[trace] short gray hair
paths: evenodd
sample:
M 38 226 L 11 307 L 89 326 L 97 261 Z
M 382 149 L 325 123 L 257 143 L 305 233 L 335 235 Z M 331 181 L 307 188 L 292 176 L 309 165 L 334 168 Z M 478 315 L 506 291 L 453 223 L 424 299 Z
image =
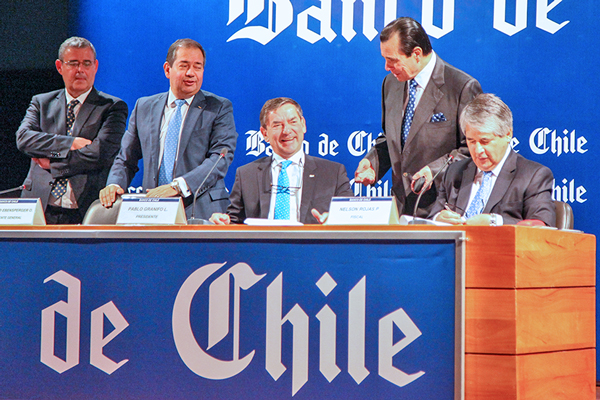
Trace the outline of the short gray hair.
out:
M 96 51 L 94 47 L 90 41 L 84 38 L 74 36 L 67 39 L 63 42 L 59 48 L 58 55 L 58 59 L 62 61 L 63 60 L 63 56 L 66 50 L 71 47 L 78 48 L 89 48 L 92 50 L 94 57 L 94 61 L 96 58 Z
M 460 127 L 464 133 L 467 126 L 469 126 L 483 132 L 489 132 L 499 137 L 503 137 L 513 131 L 513 118 L 512 113 L 508 106 L 496 95 L 489 93 L 482 93 L 475 97 L 462 111 L 459 120 Z

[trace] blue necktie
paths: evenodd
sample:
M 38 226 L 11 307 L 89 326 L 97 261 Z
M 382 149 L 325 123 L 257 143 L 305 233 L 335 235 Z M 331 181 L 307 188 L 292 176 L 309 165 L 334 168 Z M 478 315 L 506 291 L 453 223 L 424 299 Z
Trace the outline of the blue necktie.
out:
M 406 108 L 402 125 L 402 147 L 406 143 L 414 115 L 416 104 L 416 89 L 418 85 L 414 79 L 410 81 L 409 92 L 409 99 Z
M 78 99 L 74 99 L 68 104 L 66 125 L 67 131 L 67 135 L 71 137 L 73 128 L 75 117 L 74 109 L 79 103 Z M 68 178 L 57 179 L 51 192 L 54 197 L 58 199 L 62 197 L 66 193 L 67 189 Z
M 173 179 L 173 171 L 177 150 L 180 130 L 181 130 L 182 121 L 181 108 L 186 102 L 185 100 L 177 99 L 175 102 L 177 107 L 169 123 L 165 140 L 162 162 L 159 171 L 158 185 L 160 186 L 171 183 Z
M 483 172 L 483 177 L 482 182 L 477 192 L 465 214 L 465 218 L 469 219 L 473 216 L 480 214 L 483 211 L 485 204 L 484 200 L 488 198 L 491 190 L 491 184 L 492 172 L 490 171 Z
M 274 215 L 274 219 L 286 220 L 290 220 L 290 195 L 289 178 L 287 173 L 287 169 L 292 163 L 291 161 L 287 160 L 281 162 L 281 168 L 278 176 L 277 185 L 277 191 L 275 205 Z

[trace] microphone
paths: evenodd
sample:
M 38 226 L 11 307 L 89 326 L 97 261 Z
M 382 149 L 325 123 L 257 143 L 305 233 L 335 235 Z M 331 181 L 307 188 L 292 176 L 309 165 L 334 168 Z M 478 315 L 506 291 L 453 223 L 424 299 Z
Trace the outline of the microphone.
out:
M 0 195 L 8 194 L 8 193 L 25 190 L 29 190 L 30 189 L 30 185 L 23 184 L 19 186 L 12 188 L 6 190 L 0 191 Z
M 209 172 L 198 187 L 194 194 L 193 205 L 192 209 L 191 216 L 187 221 L 187 224 L 213 224 L 207 220 L 199 218 L 195 218 L 195 209 L 196 199 L 200 190 L 208 178 L 214 170 L 221 159 L 225 157 L 228 152 L 228 147 L 223 147 L 218 158 Z
M 428 222 L 421 221 L 417 221 L 416 216 L 418 208 L 419 203 L 423 193 L 426 191 L 424 190 L 420 190 L 415 206 L 413 214 L 413 219 L 410 224 L 427 224 Z M 435 180 L 441 172 L 454 158 L 454 156 L 450 154 L 447 160 L 444 164 L 439 170 L 432 178 L 432 182 L 436 181 Z M 420 177 L 415 183 L 414 188 L 416 193 L 418 192 L 417 187 L 417 183 L 419 185 L 419 189 L 422 189 L 425 182 L 425 177 Z M 420 185 L 418 181 L 421 181 Z

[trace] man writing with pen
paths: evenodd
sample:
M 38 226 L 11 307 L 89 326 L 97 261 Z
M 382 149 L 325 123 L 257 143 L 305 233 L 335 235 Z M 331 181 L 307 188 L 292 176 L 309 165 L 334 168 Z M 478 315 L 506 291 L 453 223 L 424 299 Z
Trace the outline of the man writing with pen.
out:
M 513 133 L 512 113 L 506 104 L 493 94 L 480 94 L 464 108 L 460 116 L 460 127 L 464 131 L 471 159 L 465 159 L 450 165 L 439 188 L 438 195 L 429 217 L 438 221 L 452 224 L 483 225 L 498 225 L 515 224 L 524 220 L 534 225 L 555 226 L 556 216 L 554 204 L 551 197 L 553 180 L 553 174 L 548 168 L 538 163 L 528 160 L 514 152 L 510 145 Z

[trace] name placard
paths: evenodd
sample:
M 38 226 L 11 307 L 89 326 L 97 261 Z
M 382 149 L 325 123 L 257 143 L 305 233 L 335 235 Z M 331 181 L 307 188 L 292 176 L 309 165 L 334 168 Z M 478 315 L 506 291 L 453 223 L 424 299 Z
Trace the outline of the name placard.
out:
M 399 224 L 398 213 L 395 198 L 391 197 L 333 197 L 330 204 L 329 215 L 326 224 L 333 225 L 378 225 Z
M 163 225 L 186 224 L 185 212 L 181 198 L 169 197 L 171 198 L 153 198 L 133 196 L 122 196 L 122 202 L 117 220 L 117 225 L 131 224 L 138 225 Z
M 0 199 L 0 225 L 46 225 L 45 217 L 41 205 L 40 199 Z

